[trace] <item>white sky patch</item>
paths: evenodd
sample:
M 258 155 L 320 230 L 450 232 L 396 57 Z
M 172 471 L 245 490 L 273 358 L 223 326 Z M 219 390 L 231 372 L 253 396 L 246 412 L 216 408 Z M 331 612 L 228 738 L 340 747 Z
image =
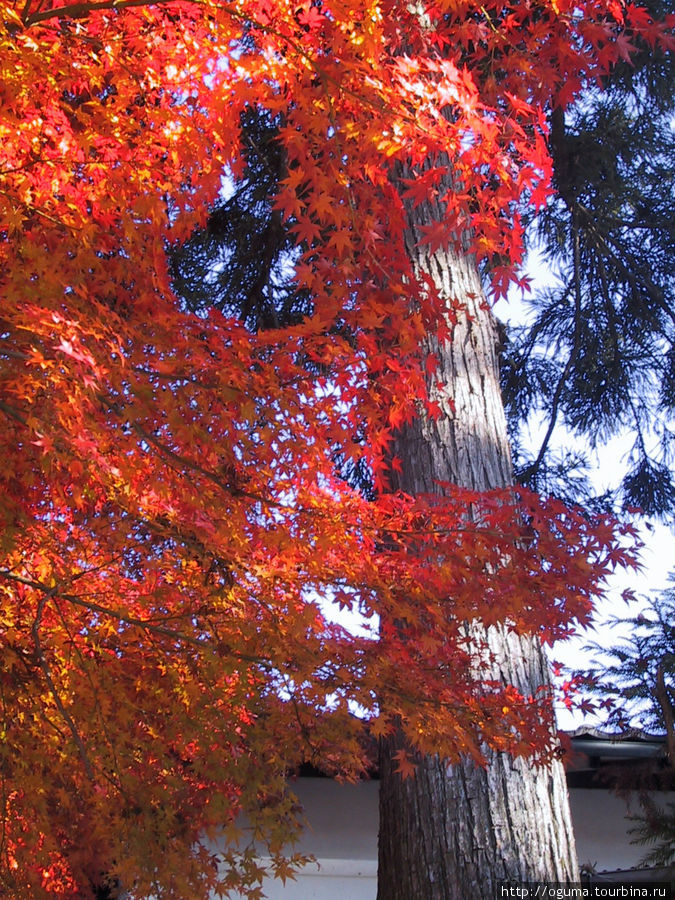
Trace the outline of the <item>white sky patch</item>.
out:
M 322 595 L 315 598 L 325 619 L 329 622 L 339 624 L 355 636 L 373 640 L 377 639 L 379 630 L 379 618 L 376 614 L 367 619 L 360 610 L 356 591 L 354 595 L 354 605 L 350 607 L 341 606 L 336 600 L 331 590 L 327 589 Z

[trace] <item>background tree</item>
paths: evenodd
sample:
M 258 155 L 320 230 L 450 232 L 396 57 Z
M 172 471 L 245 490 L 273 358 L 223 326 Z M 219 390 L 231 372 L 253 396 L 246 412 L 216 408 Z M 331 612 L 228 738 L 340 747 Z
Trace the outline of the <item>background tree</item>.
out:
M 299 288 L 294 277 L 293 264 L 298 255 L 298 244 L 291 230 L 294 220 L 285 218 L 274 206 L 274 199 L 286 174 L 285 155 L 280 138 L 281 116 L 272 116 L 263 108 L 245 109 L 241 122 L 245 168 L 240 178 L 228 178 L 224 192 L 210 209 L 206 227 L 193 233 L 189 240 L 171 249 L 171 272 L 174 289 L 190 310 L 202 314 L 214 307 L 241 321 L 251 331 L 296 325 L 311 314 L 313 306 L 307 292 Z
M 528 323 L 509 329 L 502 356 L 502 384 L 515 452 L 517 477 L 526 484 L 593 508 L 627 508 L 670 521 L 673 510 L 672 452 L 672 413 L 673 297 L 672 291 L 673 205 L 673 58 L 658 48 L 636 48 L 566 111 L 552 111 L 550 142 L 556 191 L 543 211 L 530 217 L 525 237 L 560 281 L 527 297 Z M 613 703 L 605 726 L 622 731 L 632 724 L 655 733 L 669 733 L 655 694 L 658 665 L 671 677 L 672 663 L 667 645 L 673 605 L 668 591 L 652 605 L 653 624 L 642 615 L 620 621 L 636 630 L 630 641 L 610 649 L 594 646 L 599 659 L 612 660 L 593 672 L 599 680 L 597 695 Z M 672 862 L 672 812 L 655 805 L 649 791 L 672 780 L 671 768 L 660 760 L 656 772 L 650 763 L 627 778 L 612 770 L 619 790 L 628 794 L 637 787 L 642 813 L 635 831 L 641 841 L 657 844 L 644 860 L 658 865 Z M 625 477 L 600 496 L 588 477 L 589 453 L 617 434 L 632 435 L 633 444 Z M 543 441 L 532 451 L 521 439 L 530 423 L 543 421 Z M 670 8 L 651 2 L 647 9 L 658 20 L 666 20 Z M 555 425 L 562 424 L 574 437 L 573 447 L 568 437 L 556 440 Z
M 393 900 L 424 896 L 436 900 L 473 896 L 498 896 L 500 881 L 522 882 L 543 880 L 562 883 L 577 880 L 576 857 L 562 764 L 554 759 L 539 767 L 524 759 L 515 759 L 496 748 L 482 748 L 483 762 L 467 754 L 451 763 L 443 756 L 411 754 L 417 765 L 415 777 L 402 781 L 397 762 L 404 735 L 398 730 L 383 741 L 380 756 L 380 809 L 378 899 Z M 438 211 L 425 202 L 410 210 L 408 250 L 416 266 L 429 274 L 447 299 L 448 338 L 429 335 L 424 347 L 438 362 L 429 378 L 430 397 L 437 402 L 440 414 L 422 414 L 397 434 L 394 449 L 399 466 L 392 479 L 398 489 L 415 494 L 433 493 L 448 482 L 483 491 L 512 484 L 510 455 L 501 401 L 496 353 L 497 337 L 473 258 L 446 249 L 431 252 L 420 243 L 420 230 L 437 219 Z M 482 664 L 475 664 L 480 677 L 492 683 L 514 685 L 521 696 L 529 696 L 542 707 L 542 718 L 555 740 L 547 660 L 537 637 L 515 634 L 507 623 L 486 627 L 476 621 L 465 624 L 467 639 L 484 648 Z M 519 729 L 520 740 L 528 740 L 523 727 Z
M 576 477 L 580 459 L 571 452 L 555 463 L 548 445 L 558 420 L 595 445 L 625 428 L 635 432 L 632 465 L 615 497 L 650 514 L 669 516 L 674 500 L 671 472 L 672 347 L 674 312 L 672 289 L 673 207 L 673 62 L 665 52 L 644 47 L 635 60 L 626 57 L 566 113 L 562 105 L 550 104 L 550 144 L 556 191 L 543 209 L 526 216 L 527 234 L 563 272 L 561 285 L 529 301 L 537 316 L 515 332 L 502 357 L 502 383 L 514 435 L 537 413 L 544 415 L 545 437 L 531 458 L 517 440 L 518 479 L 535 488 L 592 506 L 607 505 L 609 498 L 593 498 L 589 483 Z M 557 786 L 548 791 L 545 821 L 556 824 L 554 839 L 537 831 L 541 816 L 530 819 L 528 811 L 543 807 L 537 777 L 513 767 L 505 776 L 497 754 L 484 771 L 468 761 L 449 770 L 439 757 L 423 759 L 417 784 L 394 779 L 390 745 L 381 758 L 379 897 L 450 897 L 494 892 L 497 879 L 563 881 L 574 876 L 575 855 L 559 770 Z M 393 483 L 405 490 L 433 492 L 435 483 L 447 480 L 480 488 L 510 480 L 509 454 L 498 417 L 490 323 L 484 310 L 470 301 L 481 293 L 465 260 L 426 252 L 420 239 L 423 227 L 439 218 L 437 203 L 412 210 L 408 252 L 451 299 L 461 294 L 469 322 L 455 323 L 452 344 L 438 351 L 439 370 L 430 377 L 430 391 L 444 406 L 442 391 L 433 391 L 436 378 L 454 401 L 428 423 L 422 414 L 396 441 L 396 453 L 404 462 Z M 519 669 L 531 690 L 547 689 L 546 664 L 535 645 L 510 646 L 503 635 L 492 635 L 494 655 L 492 676 L 515 683 Z M 664 861 L 673 820 L 643 793 L 643 838 L 650 838 L 658 820 L 662 842 L 649 859 Z M 502 839 L 497 854 L 490 833 L 493 826 Z M 649 12 L 662 20 L 668 11 L 656 4 Z
M 637 45 L 567 110 L 557 107 L 550 111 L 550 140 L 556 190 L 542 211 L 527 216 L 526 236 L 531 247 L 542 252 L 543 264 L 558 275 L 555 285 L 537 290 L 527 298 L 528 323 L 510 329 L 502 359 L 502 387 L 514 445 L 517 478 L 532 487 L 579 502 L 641 508 L 646 514 L 670 518 L 675 500 L 672 472 L 673 345 L 675 314 L 672 277 L 675 218 L 673 213 L 675 136 L 673 130 L 674 67 L 672 54 L 658 47 Z M 598 497 L 587 477 L 588 453 L 618 434 L 633 436 L 627 473 L 604 497 Z M 530 451 L 520 437 L 535 419 L 543 422 L 541 444 Z M 555 424 L 563 425 L 577 440 L 573 447 L 556 447 Z M 669 6 L 651 1 L 644 9 L 658 21 L 668 18 Z

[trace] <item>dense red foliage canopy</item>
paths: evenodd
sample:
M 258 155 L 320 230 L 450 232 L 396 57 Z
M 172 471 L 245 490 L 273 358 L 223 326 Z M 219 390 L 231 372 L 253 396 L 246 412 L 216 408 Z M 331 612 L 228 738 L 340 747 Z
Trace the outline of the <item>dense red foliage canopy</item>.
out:
M 550 175 L 544 108 L 569 101 L 583 82 L 600 76 L 637 41 L 661 39 L 644 12 L 613 0 L 442 0 L 421 4 L 364 0 L 193 2 L 2 0 L 0 18 L 0 418 L 0 702 L 0 891 L 14 897 L 83 896 L 105 876 L 116 878 L 136 896 L 205 898 L 209 889 L 256 885 L 259 872 L 247 841 L 218 870 L 208 841 L 224 831 L 235 852 L 234 816 L 244 809 L 256 836 L 274 857 L 295 826 L 296 811 L 283 785 L 284 772 L 305 760 L 352 775 L 366 764 L 353 703 L 368 713 L 374 734 L 386 732 L 399 714 L 419 749 L 479 755 L 478 739 L 521 753 L 546 744 L 549 723 L 542 705 L 500 686 L 447 677 L 470 667 L 460 621 L 505 619 L 550 641 L 584 617 L 607 569 L 625 557 L 614 545 L 616 528 L 519 491 L 480 497 L 447 485 L 443 498 L 408 498 L 387 493 L 385 465 L 390 431 L 409 415 L 424 386 L 416 347 L 428 328 L 450 335 L 434 288 L 412 270 L 403 246 L 404 210 L 389 176 L 397 160 L 410 166 L 409 200 L 438 195 L 439 221 L 429 223 L 424 239 L 432 248 L 471 233 L 475 253 L 491 262 L 499 292 L 521 251 L 516 204 L 545 202 Z M 200 317 L 182 310 L 169 285 L 164 249 L 202 223 L 226 172 L 241 171 L 240 114 L 252 106 L 280 115 L 288 170 L 276 202 L 303 246 L 296 277 L 314 298 L 315 313 L 299 326 L 253 334 L 215 311 Z M 331 459 L 336 445 L 369 458 L 381 491 L 370 503 L 335 477 Z M 317 599 L 327 596 L 375 621 L 382 610 L 398 630 L 358 637 L 325 620 Z M 353 434 L 365 420 L 371 438 L 367 448 L 354 443 Z M 448 165 L 455 173 L 453 191 L 440 186 Z

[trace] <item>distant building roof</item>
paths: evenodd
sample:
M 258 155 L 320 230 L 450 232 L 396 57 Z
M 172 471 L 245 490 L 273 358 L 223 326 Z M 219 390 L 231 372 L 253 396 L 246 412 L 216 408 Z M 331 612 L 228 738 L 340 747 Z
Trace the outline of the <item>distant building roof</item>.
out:
M 597 777 L 600 771 L 618 773 L 621 768 L 627 771 L 635 771 L 635 764 L 647 763 L 651 760 L 655 760 L 662 754 L 666 744 L 665 735 L 652 734 L 636 729 L 630 729 L 620 733 L 604 731 L 596 728 L 586 726 L 561 734 L 563 745 L 567 745 L 564 761 L 569 787 L 597 788 L 607 788 L 608 781 Z

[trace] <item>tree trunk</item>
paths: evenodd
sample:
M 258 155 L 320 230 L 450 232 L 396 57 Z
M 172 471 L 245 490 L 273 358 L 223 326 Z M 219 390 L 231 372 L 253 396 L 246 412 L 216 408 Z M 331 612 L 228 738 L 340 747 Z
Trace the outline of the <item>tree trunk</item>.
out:
M 490 753 L 485 770 L 467 760 L 450 767 L 436 756 L 420 760 L 415 776 L 404 780 L 396 773 L 392 753 L 401 747 L 400 734 L 382 741 L 380 757 L 380 814 L 378 900 L 486 900 L 499 896 L 498 881 L 548 880 L 565 882 L 579 880 L 563 767 L 558 761 L 545 768 L 505 754 Z M 438 492 L 437 479 L 482 491 L 512 483 L 511 462 L 498 379 L 496 337 L 492 314 L 485 304 L 474 259 L 451 250 L 429 254 L 420 244 L 415 225 L 428 224 L 443 212 L 430 203 L 409 212 L 408 251 L 416 266 L 431 275 L 451 309 L 453 297 L 460 301 L 463 311 L 452 331 L 452 340 L 442 344 L 431 334 L 423 351 L 434 351 L 440 363 L 430 382 L 430 394 L 443 412 L 435 422 L 423 414 L 398 434 L 394 451 L 402 463 L 393 486 L 410 494 Z M 500 678 L 529 695 L 550 679 L 545 653 L 538 640 L 518 637 L 499 628 L 490 628 L 488 638 L 495 657 L 494 668 L 486 676 Z

